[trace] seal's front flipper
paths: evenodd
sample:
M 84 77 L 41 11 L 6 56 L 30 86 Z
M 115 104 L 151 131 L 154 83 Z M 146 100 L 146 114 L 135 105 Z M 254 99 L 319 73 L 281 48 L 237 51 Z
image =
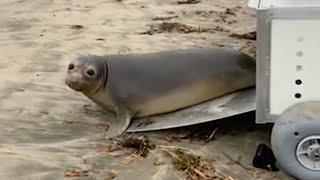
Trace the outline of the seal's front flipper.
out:
M 130 125 L 132 116 L 128 109 L 124 108 L 118 108 L 116 114 L 117 116 L 115 120 L 111 121 L 107 132 L 106 133 L 106 138 L 108 139 L 122 135 L 128 128 Z

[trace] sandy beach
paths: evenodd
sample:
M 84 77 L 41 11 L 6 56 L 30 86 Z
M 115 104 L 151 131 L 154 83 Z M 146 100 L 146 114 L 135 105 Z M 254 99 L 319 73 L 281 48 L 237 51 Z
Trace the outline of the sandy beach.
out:
M 255 43 L 254 38 L 240 35 L 255 31 L 255 14 L 246 10 L 246 0 L 200 0 L 187 2 L 175 0 L 17 0 L 0 0 L 0 7 L 0 89 L 0 159 L 2 163 L 0 167 L 0 179 L 11 180 L 24 179 L 53 179 L 120 179 L 188 179 L 188 174 L 176 168 L 169 157 L 163 152 L 164 148 L 168 149 L 181 148 L 195 155 L 213 159 L 212 165 L 219 174 L 237 180 L 264 179 L 291 179 L 282 172 L 274 172 L 253 168 L 251 162 L 258 144 L 263 143 L 269 144 L 270 126 L 257 126 L 253 124 L 252 115 L 236 117 L 222 122 L 214 123 L 205 127 L 210 132 L 216 127 L 220 128 L 214 139 L 206 143 L 185 135 L 191 132 L 198 132 L 199 128 L 182 128 L 173 130 L 142 133 L 156 146 L 144 157 L 135 154 L 131 148 L 109 149 L 115 142 L 105 140 L 104 135 L 107 122 L 112 116 L 102 110 L 82 95 L 69 89 L 64 82 L 67 65 L 71 59 L 80 54 L 94 54 L 155 52 L 165 50 L 210 47 L 216 46 L 236 49 L 255 57 Z

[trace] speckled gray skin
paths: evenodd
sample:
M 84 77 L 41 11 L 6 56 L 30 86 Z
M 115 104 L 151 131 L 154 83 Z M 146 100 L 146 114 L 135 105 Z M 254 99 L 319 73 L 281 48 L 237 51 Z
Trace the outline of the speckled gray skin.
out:
M 131 118 L 143 117 L 173 111 L 200 103 L 234 91 L 249 87 L 255 85 L 255 60 L 249 56 L 230 49 L 214 48 L 208 49 L 195 49 L 171 51 L 167 51 L 155 53 L 96 56 L 92 55 L 80 56 L 74 60 L 69 65 L 66 80 L 66 84 L 72 89 L 81 92 L 90 99 L 107 110 L 116 113 L 117 119 L 108 131 L 108 136 L 111 137 L 121 135 L 130 125 Z

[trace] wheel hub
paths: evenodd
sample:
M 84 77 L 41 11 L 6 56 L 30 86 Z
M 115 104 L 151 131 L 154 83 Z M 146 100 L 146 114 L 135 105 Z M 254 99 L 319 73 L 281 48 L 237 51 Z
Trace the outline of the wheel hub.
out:
M 315 161 L 320 161 L 320 145 L 316 144 L 312 145 L 308 148 L 308 153 L 307 153 L 309 158 L 313 159 Z
M 308 136 L 310 137 L 305 138 L 301 141 L 299 143 L 296 150 L 296 155 L 299 162 L 301 164 L 306 168 L 313 170 L 315 170 L 320 171 L 320 136 Z

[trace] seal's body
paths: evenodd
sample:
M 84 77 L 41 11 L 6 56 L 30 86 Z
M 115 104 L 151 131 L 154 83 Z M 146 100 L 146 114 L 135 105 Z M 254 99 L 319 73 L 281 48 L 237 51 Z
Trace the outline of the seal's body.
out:
M 171 51 L 143 54 L 131 54 L 99 56 L 81 56 L 69 65 L 68 75 L 66 81 L 70 88 L 80 91 L 89 98 L 107 110 L 117 113 L 120 130 L 117 136 L 128 128 L 131 117 L 141 117 L 174 111 L 183 108 L 197 104 L 220 96 L 231 92 L 255 85 L 255 62 L 250 56 L 231 50 L 216 48 L 210 49 L 198 49 Z M 92 70 L 94 76 L 90 77 L 88 70 Z M 84 84 L 92 80 L 92 84 Z M 82 80 L 84 85 L 78 85 L 82 83 Z

